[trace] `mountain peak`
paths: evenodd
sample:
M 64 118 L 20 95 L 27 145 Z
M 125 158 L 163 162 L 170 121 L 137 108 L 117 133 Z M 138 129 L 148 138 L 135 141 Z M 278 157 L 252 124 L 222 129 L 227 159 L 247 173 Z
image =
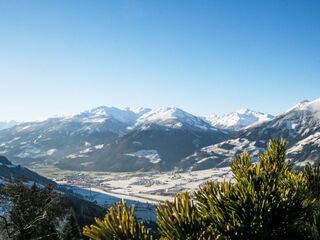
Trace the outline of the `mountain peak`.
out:
M 214 127 L 219 128 L 233 130 L 240 130 L 253 124 L 264 121 L 269 120 L 273 118 L 273 116 L 259 112 L 258 112 L 245 108 L 233 112 L 225 115 L 219 116 L 211 116 L 207 117 L 207 121 L 209 121 Z
M 243 108 L 241 109 L 240 109 L 234 112 L 236 113 L 243 114 L 247 114 L 253 112 L 255 112 L 247 108 Z
M 186 112 L 179 108 L 175 107 L 161 107 L 159 108 L 155 108 L 144 114 L 138 119 L 135 125 L 138 126 L 151 124 L 155 124 L 167 127 L 174 128 L 180 128 L 183 126 L 190 126 L 198 128 L 204 130 L 206 130 L 211 127 L 210 125 L 199 117 L 198 117 Z
M 305 111 L 307 110 L 316 113 L 316 115 L 320 117 L 320 98 L 319 98 L 312 101 L 306 100 L 302 101 L 290 108 L 285 112 L 283 114 L 287 113 L 291 111 Z

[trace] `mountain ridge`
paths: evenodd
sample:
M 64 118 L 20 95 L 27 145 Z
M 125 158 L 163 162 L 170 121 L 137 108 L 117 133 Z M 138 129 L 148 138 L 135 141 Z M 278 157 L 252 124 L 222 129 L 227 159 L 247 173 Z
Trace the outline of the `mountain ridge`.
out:
M 266 148 L 270 139 L 275 138 L 283 138 L 287 139 L 287 159 L 292 161 L 296 168 L 303 167 L 306 162 L 316 162 L 320 160 L 320 98 L 310 102 L 303 101 L 290 108 L 286 111 L 270 120 L 251 125 L 235 133 L 231 138 L 216 144 L 205 147 L 187 157 L 181 161 L 181 168 L 197 170 L 212 167 L 222 167 L 227 166 L 234 155 L 247 151 L 255 158 Z
M 320 99 L 310 102 L 303 101 L 276 117 L 247 109 L 241 109 L 233 113 L 221 116 L 214 124 L 205 118 L 193 115 L 176 107 L 146 108 L 120 108 L 102 106 L 81 112 L 60 116 L 50 117 L 41 121 L 25 123 L 0 131 L 0 154 L 5 154 L 16 163 L 28 166 L 54 165 L 64 169 L 115 171 L 160 170 L 171 170 L 176 168 L 187 169 L 200 169 L 227 165 L 233 154 L 247 150 L 256 156 L 262 149 L 266 148 L 269 139 L 275 137 L 284 137 L 288 139 L 289 157 L 295 159 L 301 155 L 304 161 L 315 157 L 303 156 L 296 150 L 301 148 L 313 150 L 318 138 L 317 129 L 320 116 L 319 111 Z M 309 135 L 297 130 L 297 128 L 302 129 L 304 124 L 312 130 Z M 222 128 L 217 128 L 218 121 L 226 122 Z M 314 144 L 309 145 L 312 139 Z

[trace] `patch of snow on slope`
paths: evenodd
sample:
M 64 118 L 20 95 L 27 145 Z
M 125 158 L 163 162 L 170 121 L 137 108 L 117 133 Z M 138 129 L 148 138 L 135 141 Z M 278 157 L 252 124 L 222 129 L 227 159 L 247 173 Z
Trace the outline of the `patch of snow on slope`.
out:
M 248 139 L 244 138 L 236 138 L 238 139 L 233 139 L 227 140 L 223 142 L 205 147 L 200 150 L 201 152 L 209 154 L 209 156 L 198 160 L 197 163 L 201 163 L 206 161 L 210 161 L 213 159 L 220 159 L 222 156 L 224 160 L 220 163 L 222 164 L 226 162 L 228 162 L 233 159 L 234 155 L 248 151 L 251 155 L 253 157 L 257 157 L 260 153 L 264 151 L 264 149 L 259 147 L 255 146 L 256 141 L 250 142 Z
M 147 150 L 143 149 L 133 153 L 128 153 L 124 155 L 131 156 L 141 158 L 145 158 L 149 159 L 150 162 L 156 164 L 154 163 L 158 163 L 162 160 L 161 159 L 157 151 L 158 150 Z
M 101 145 L 95 145 L 94 148 L 97 149 L 102 149 L 104 146 L 104 144 L 99 144 Z
M 291 153 L 300 152 L 303 150 L 304 146 L 311 144 L 320 147 L 320 132 L 316 132 L 315 134 L 311 135 L 295 144 L 294 146 L 289 149 L 288 148 L 287 154 Z
M 57 151 L 57 149 L 51 149 L 47 151 L 47 155 L 51 155 Z

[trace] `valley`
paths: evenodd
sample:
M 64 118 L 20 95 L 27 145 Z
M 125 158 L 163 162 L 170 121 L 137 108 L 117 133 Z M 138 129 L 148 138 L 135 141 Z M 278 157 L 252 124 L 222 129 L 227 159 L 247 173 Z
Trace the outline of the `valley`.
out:
M 185 191 L 193 191 L 195 190 L 206 181 L 222 181 L 225 179 L 230 180 L 232 177 L 229 166 L 225 168 L 218 168 L 199 171 L 180 172 L 176 171 L 166 172 L 120 172 L 116 173 L 112 172 L 87 172 L 83 171 L 79 172 L 75 171 L 65 171 L 53 168 L 47 168 L 33 169 L 33 170 L 46 177 L 60 184 L 76 187 L 83 189 L 104 193 L 121 199 L 122 198 L 147 203 L 157 204 L 159 201 L 172 200 L 174 195 L 178 192 Z
M 307 162 L 314 163 L 319 161 L 320 150 L 320 98 L 311 102 L 307 101 L 299 103 L 281 114 L 275 116 L 244 109 L 222 116 L 199 117 L 174 107 L 125 109 L 103 106 L 82 112 L 52 117 L 38 121 L 22 123 L 0 131 L 0 154 L 8 157 L 13 164 L 25 167 L 71 190 L 86 200 L 97 203 L 102 206 L 107 206 L 126 198 L 129 204 L 139 205 L 137 215 L 144 219 L 150 217 L 154 221 L 155 213 L 152 205 L 168 200 L 172 200 L 176 193 L 184 191 L 192 192 L 207 181 L 220 181 L 233 179 L 229 165 L 234 156 L 246 151 L 252 155 L 252 162 L 257 161 L 258 155 L 268 147 L 269 140 L 273 138 L 287 138 L 287 159 L 292 161 L 295 169 L 302 169 Z

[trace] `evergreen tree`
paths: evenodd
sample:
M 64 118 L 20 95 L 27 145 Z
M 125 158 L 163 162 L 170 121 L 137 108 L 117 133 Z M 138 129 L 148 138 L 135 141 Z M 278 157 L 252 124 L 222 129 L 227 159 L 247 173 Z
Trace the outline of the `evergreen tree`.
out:
M 124 202 L 116 204 L 114 207 L 110 207 L 103 221 L 97 218 L 95 220 L 98 226 L 92 224 L 90 227 L 86 226 L 84 228 L 83 234 L 93 239 L 98 240 L 152 240 L 153 238 L 149 232 L 142 223 L 138 223 L 138 222 L 134 215 L 134 205 L 128 210 L 125 200 Z
M 163 236 L 163 239 L 173 240 L 178 239 L 184 240 L 201 239 L 209 239 L 207 235 L 208 229 L 204 229 L 205 226 L 202 223 L 201 217 L 194 203 L 190 198 L 189 192 L 184 192 L 176 195 L 173 202 L 169 202 L 168 200 L 163 204 L 159 203 L 159 205 L 156 209 L 157 213 L 158 223 L 159 229 Z
M 229 239 L 305 239 L 306 235 L 308 209 L 312 209 L 312 200 L 306 197 L 307 190 L 305 180 L 302 174 L 292 170 L 291 164 L 285 162 L 286 142 L 283 140 L 274 140 L 269 142 L 269 149 L 259 156 L 258 164 L 253 164 L 248 153 L 243 154 L 235 157 L 231 164 L 231 168 L 236 182 L 226 181 L 219 183 L 211 182 L 202 187 L 195 194 L 198 203 L 199 209 L 206 222 L 216 230 L 216 232 Z
M 44 240 L 52 240 L 59 239 L 59 232 L 56 230 L 59 223 L 59 219 L 62 215 L 63 211 L 59 205 L 59 196 L 53 191 L 53 187 L 50 185 L 46 188 L 38 188 L 35 183 L 30 188 L 20 183 L 15 182 L 10 184 L 4 191 L 5 194 L 12 203 L 12 207 L 9 213 L 9 219 L 6 220 L 10 226 L 8 233 L 9 237 L 13 239 L 22 240 L 35 239 L 40 238 Z
M 67 222 L 63 229 L 62 234 L 62 240 L 79 240 L 81 239 L 81 235 L 79 227 L 77 221 L 75 217 L 74 211 L 71 209 L 69 214 L 67 218 Z

